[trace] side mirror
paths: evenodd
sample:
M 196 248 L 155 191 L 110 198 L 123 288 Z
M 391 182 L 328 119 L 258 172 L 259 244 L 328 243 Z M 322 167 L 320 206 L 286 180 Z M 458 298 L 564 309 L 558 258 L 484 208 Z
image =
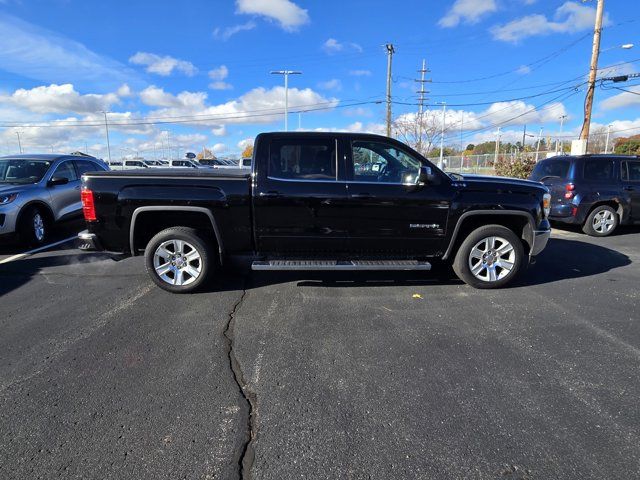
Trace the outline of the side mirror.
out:
M 417 182 L 419 184 L 433 184 L 437 182 L 437 176 L 433 172 L 431 167 L 427 166 L 422 166 L 418 175 Z
M 53 177 L 48 181 L 47 186 L 51 186 L 64 185 L 69 183 L 69 179 L 65 177 Z

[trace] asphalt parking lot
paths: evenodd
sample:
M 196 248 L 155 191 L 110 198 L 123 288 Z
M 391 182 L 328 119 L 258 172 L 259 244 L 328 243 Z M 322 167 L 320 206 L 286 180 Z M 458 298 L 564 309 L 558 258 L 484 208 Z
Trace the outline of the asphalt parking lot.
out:
M 105 254 L 78 252 L 72 242 L 0 265 L 0 478 L 183 478 L 328 479 L 450 478 L 565 479 L 637 478 L 640 474 L 640 309 L 640 228 L 625 228 L 612 238 L 594 239 L 570 230 L 556 230 L 546 251 L 513 288 L 484 292 L 434 274 L 300 274 L 262 273 L 249 276 L 225 274 L 208 292 L 185 296 L 171 295 L 151 285 L 140 257 L 118 261 Z M 16 249 L 0 250 L 0 261 L 16 254 Z

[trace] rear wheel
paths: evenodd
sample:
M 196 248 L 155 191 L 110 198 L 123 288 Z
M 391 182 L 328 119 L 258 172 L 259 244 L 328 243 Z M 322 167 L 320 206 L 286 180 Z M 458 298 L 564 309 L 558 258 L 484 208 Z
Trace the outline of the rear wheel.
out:
M 591 236 L 602 237 L 612 234 L 618 225 L 618 216 L 615 210 L 611 207 L 607 205 L 600 205 L 593 210 L 589 215 L 583 226 L 583 232 Z
M 195 291 L 203 285 L 210 276 L 214 268 L 214 258 L 207 242 L 194 229 L 185 227 L 173 227 L 162 231 L 153 237 L 149 242 L 145 250 L 145 259 L 147 271 L 154 283 L 163 289 L 175 293 L 187 293 Z
M 49 232 L 49 224 L 48 219 L 44 213 L 40 208 L 34 206 L 28 208 L 22 215 L 20 219 L 19 232 L 21 241 L 31 246 L 36 246 L 43 245 L 48 238 Z
M 487 225 L 472 231 L 460 246 L 453 263 L 453 268 L 457 276 L 466 283 L 476 288 L 487 289 L 503 287 L 517 276 L 524 262 L 524 250 L 521 240 L 512 230 L 500 225 Z

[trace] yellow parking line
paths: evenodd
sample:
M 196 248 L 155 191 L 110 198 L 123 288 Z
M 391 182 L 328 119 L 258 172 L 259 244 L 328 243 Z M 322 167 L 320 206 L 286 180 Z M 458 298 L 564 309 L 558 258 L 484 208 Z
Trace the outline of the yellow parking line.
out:
M 73 236 L 63 240 L 28 251 L 20 254 L 14 255 L 5 259 L 0 260 L 0 264 L 3 264 L 18 260 L 33 254 L 68 242 L 77 238 L 77 236 Z

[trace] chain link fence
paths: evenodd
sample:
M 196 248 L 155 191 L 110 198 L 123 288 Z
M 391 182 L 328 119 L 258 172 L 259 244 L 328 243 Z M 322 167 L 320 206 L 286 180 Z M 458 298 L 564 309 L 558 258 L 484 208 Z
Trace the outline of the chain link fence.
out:
M 494 165 L 496 158 L 495 154 L 486 154 L 482 155 L 447 156 L 443 157 L 443 165 L 440 165 L 440 160 L 436 157 L 431 160 L 446 171 L 463 174 L 496 175 Z M 515 161 L 525 158 L 530 158 L 540 160 L 557 155 L 555 151 L 542 151 L 537 153 L 535 152 L 502 153 L 498 155 L 498 159 L 503 159 Z

